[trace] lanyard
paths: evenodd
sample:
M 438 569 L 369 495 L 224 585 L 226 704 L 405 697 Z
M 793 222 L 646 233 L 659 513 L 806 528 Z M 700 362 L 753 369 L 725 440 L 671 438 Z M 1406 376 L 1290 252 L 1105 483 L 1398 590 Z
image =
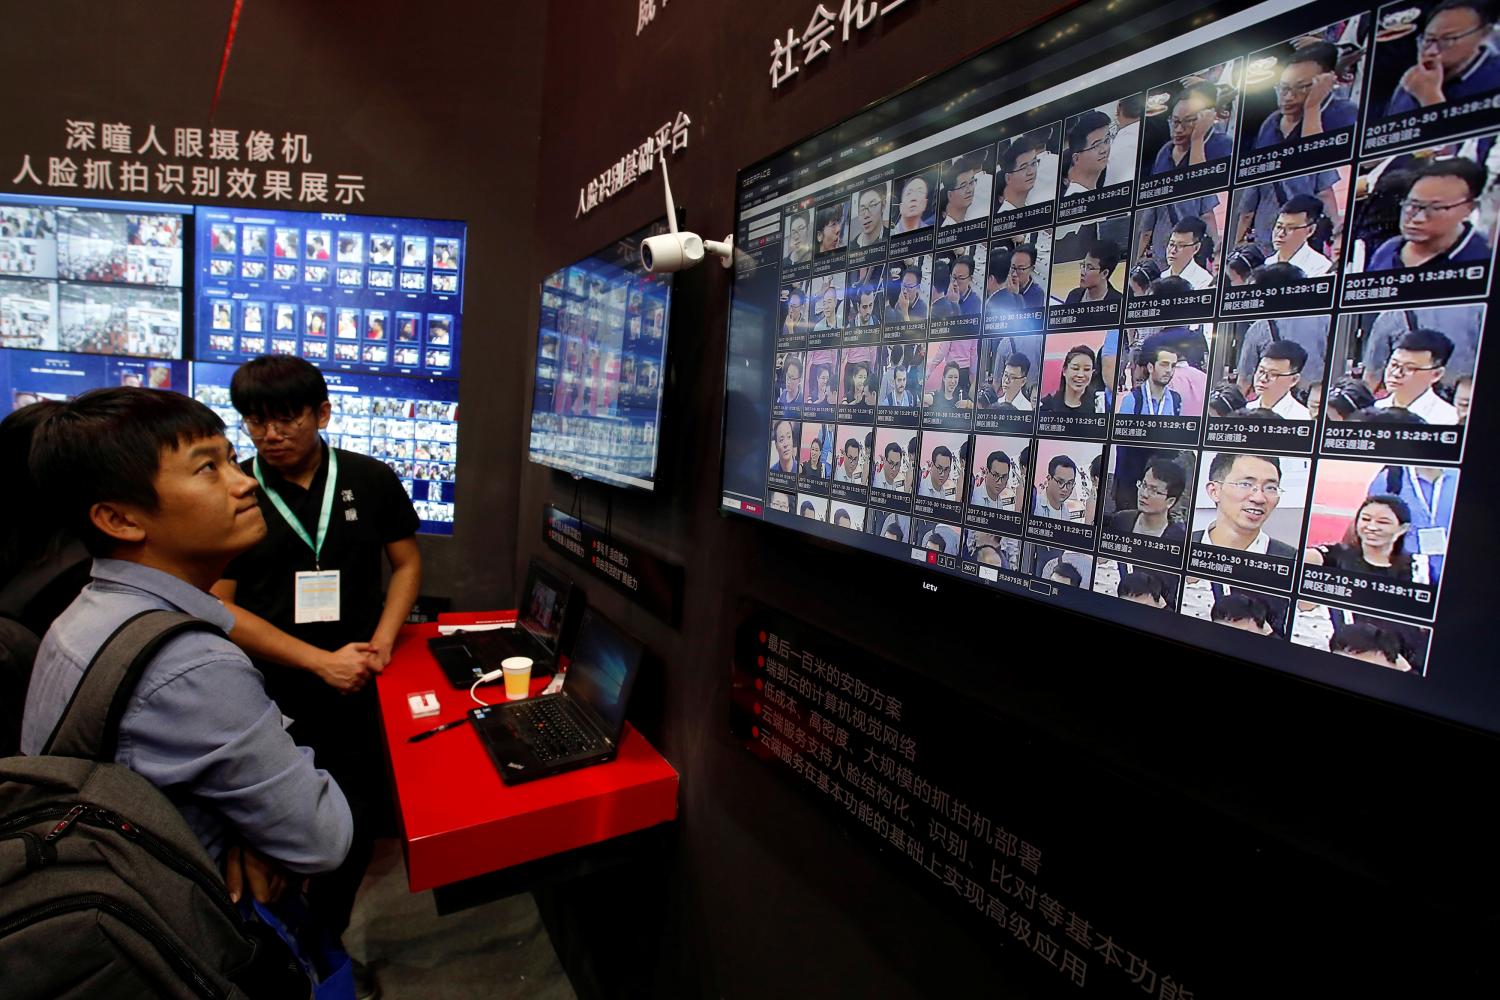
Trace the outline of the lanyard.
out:
M 330 523 L 338 465 L 335 448 L 328 448 L 329 461 L 322 505 L 319 516 L 316 543 L 309 535 L 299 520 L 276 491 L 267 484 L 263 476 L 258 455 L 254 458 L 252 467 L 255 477 L 274 507 L 291 529 L 313 552 L 315 559 L 315 569 L 321 570 L 320 556 Z
M 1430 503 L 1427 499 L 1422 487 L 1421 477 L 1412 472 L 1411 477 L 1413 481 L 1413 492 L 1418 502 L 1427 514 L 1430 526 L 1438 525 L 1439 508 L 1441 504 L 1443 487 L 1443 478 L 1441 474 L 1433 483 L 1433 495 Z
M 1164 389 L 1163 395 L 1160 401 L 1153 403 L 1149 383 L 1142 387 L 1142 393 L 1148 415 L 1153 415 L 1158 416 L 1163 415 L 1163 411 L 1167 403 L 1167 390 Z

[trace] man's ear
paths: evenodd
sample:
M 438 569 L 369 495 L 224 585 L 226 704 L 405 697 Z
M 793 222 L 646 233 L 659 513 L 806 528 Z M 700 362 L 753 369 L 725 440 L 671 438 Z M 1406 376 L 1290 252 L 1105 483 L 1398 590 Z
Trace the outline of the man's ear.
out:
M 137 518 L 135 509 L 129 505 L 112 502 L 101 502 L 93 505 L 89 511 L 90 522 L 99 531 L 115 541 L 126 544 L 138 544 L 146 539 L 146 531 L 141 521 Z
M 331 417 L 331 402 L 325 399 L 317 408 L 315 412 L 319 429 L 326 429 Z

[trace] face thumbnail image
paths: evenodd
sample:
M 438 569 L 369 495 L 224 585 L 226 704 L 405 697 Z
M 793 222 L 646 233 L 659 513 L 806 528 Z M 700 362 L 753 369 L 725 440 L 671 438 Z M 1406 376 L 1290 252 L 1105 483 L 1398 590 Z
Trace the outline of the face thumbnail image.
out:
M 1182 581 L 1179 575 L 1152 567 L 1109 559 L 1099 559 L 1096 565 L 1092 589 L 1096 592 L 1160 610 L 1176 611 Z
M 244 303 L 242 307 L 241 328 L 243 332 L 252 333 L 265 333 L 264 316 L 264 306 L 259 303 Z
M 979 340 L 975 339 L 934 342 L 928 345 L 926 372 L 923 388 L 922 404 L 925 412 L 932 415 L 957 414 L 973 409 L 975 365 L 977 361 Z
M 892 236 L 921 231 L 934 225 L 936 218 L 935 202 L 939 183 L 939 170 L 937 165 L 909 175 L 895 182 L 894 189 L 897 193 L 892 206 L 890 232 Z
M 427 250 L 428 240 L 424 237 L 403 236 L 402 241 L 402 256 L 401 267 L 406 268 L 425 268 L 427 261 Z
M 849 245 L 856 250 L 877 245 L 886 238 L 887 220 L 887 209 L 890 199 L 890 181 L 871 185 L 859 191 L 852 197 L 851 210 L 854 229 Z
M 1040 397 L 1038 389 L 1044 340 L 1040 335 L 987 338 L 982 341 L 980 367 L 975 399 L 979 410 L 1008 411 L 1032 411 Z
M 1050 126 L 1030 131 L 1000 142 L 997 148 L 997 173 L 999 192 L 995 198 L 997 214 L 1048 203 L 1056 199 L 1059 170 L 1059 149 L 1061 138 L 1061 122 Z
M 1140 299 L 1159 295 L 1169 297 L 1185 295 L 1193 291 L 1211 290 L 1216 287 L 1228 201 L 1227 193 L 1221 192 L 1141 209 L 1136 215 L 1133 249 L 1135 257 L 1129 276 L 1132 299 Z
M 796 475 L 800 468 L 798 453 L 798 444 L 799 424 L 795 421 L 782 419 L 773 421 L 771 426 L 770 457 L 770 471 Z
M 1298 645 L 1320 650 L 1398 672 L 1425 675 L 1431 636 L 1431 628 L 1310 602 L 1299 602 L 1295 610 L 1291 640 Z
M 1029 492 L 1025 486 L 1026 472 L 1020 461 L 1021 455 L 1029 450 L 1029 439 L 1022 437 L 995 435 L 976 435 L 972 451 L 977 464 L 973 469 L 966 485 L 971 508 L 986 508 L 1018 511 L 1017 496 L 1024 496 Z
M 1459 476 L 1456 469 L 1430 468 L 1417 471 L 1409 467 L 1353 461 L 1323 460 L 1319 465 L 1312 495 L 1304 561 L 1369 578 L 1438 586 L 1448 546 Z
M 342 231 L 338 233 L 337 256 L 338 263 L 358 265 L 364 263 L 365 233 Z
M 769 510 L 790 514 L 794 495 L 783 491 L 771 491 L 767 501 L 767 506 Z
M 825 480 L 831 478 L 835 443 L 835 425 L 831 423 L 820 423 L 813 421 L 805 421 L 801 427 L 801 442 L 799 452 L 799 460 L 801 475 L 805 478 Z
M 874 374 L 879 348 L 872 346 L 845 348 L 840 354 L 839 371 L 840 400 L 845 406 L 874 406 L 878 401 L 878 385 Z
M 1031 233 L 1021 233 L 995 241 L 990 248 L 994 255 L 986 263 L 984 279 L 985 313 L 988 318 L 1013 318 L 1021 314 L 1033 314 L 1045 309 L 1048 304 L 1047 288 L 1052 265 L 1052 233 L 1049 229 Z M 1006 329 L 1014 330 L 1041 329 L 1039 318 L 1033 325 L 1008 325 Z
M 1027 542 L 1024 550 L 1025 570 L 1032 576 L 1049 581 L 1061 587 L 1088 588 L 1093 575 L 1093 557 L 1086 553 L 1035 543 Z
M 982 297 L 979 288 L 983 286 L 988 251 L 984 244 L 957 247 L 937 253 L 934 259 L 930 314 L 934 320 L 981 315 Z
M 1134 180 L 1140 139 L 1141 121 L 1144 115 L 1144 94 L 1133 94 L 1088 111 L 1065 121 L 1062 159 L 1065 171 L 1063 198 Z
M 872 265 L 860 269 L 847 272 L 845 279 L 845 297 L 843 309 L 844 327 L 849 328 L 879 328 L 884 317 L 883 292 L 880 265 Z
M 1179 78 L 1147 91 L 1142 129 L 1146 154 L 1142 169 L 1147 177 L 1156 177 L 1229 158 L 1233 155 L 1238 109 L 1242 60 L 1237 58 Z
M 868 485 L 875 445 L 874 430 L 871 426 L 839 424 L 834 437 L 838 450 L 835 459 L 834 481 L 859 486 Z
M 867 515 L 866 506 L 855 504 L 836 499 L 830 501 L 829 512 L 830 523 L 835 527 L 853 531 L 863 531 Z
M 1120 332 L 1116 330 L 1053 333 L 1046 336 L 1041 377 L 1042 391 L 1051 390 L 1040 402 L 1039 409 L 1045 413 L 1074 414 L 1096 414 L 1109 412 L 1115 381 Z
M 813 258 L 813 213 L 811 209 L 803 209 L 790 214 L 785 221 L 783 243 L 783 262 L 790 265 L 805 263 Z
M 926 344 L 890 344 L 880 348 L 880 393 L 878 403 L 881 407 L 910 408 L 919 407 L 926 360 Z
M 848 202 L 841 200 L 818 208 L 815 213 L 816 238 L 815 243 L 815 253 L 820 256 L 846 249 L 848 237 Z
M 812 327 L 812 332 L 836 331 L 842 327 L 842 311 L 845 277 L 843 273 L 838 272 L 814 278 L 809 283 L 811 290 L 811 301 L 816 314 Z
M 244 255 L 249 256 L 263 257 L 267 254 L 268 240 L 268 229 L 264 226 L 253 226 L 247 225 L 242 228 L 242 245 Z
M 967 475 L 969 447 L 967 435 L 961 433 L 928 431 L 921 436 L 919 458 L 920 470 L 917 475 L 917 495 L 962 503 Z
M 928 316 L 927 302 L 929 297 L 933 264 L 933 254 L 927 254 L 923 256 L 890 261 L 887 268 L 884 322 L 888 325 L 925 321 Z
M 917 519 L 912 524 L 912 544 L 927 551 L 945 555 L 955 555 L 960 553 L 960 529 L 955 526 L 933 521 Z
M 328 311 L 326 307 L 318 306 L 309 306 L 305 308 L 306 335 L 316 337 L 323 337 L 327 335 L 328 329 Z
M 1495 34 L 1496 9 L 1485 0 L 1404 0 L 1381 7 L 1376 17 L 1374 66 L 1370 115 L 1372 119 L 1401 115 L 1482 97 L 1500 90 L 1500 61 Z
M 1380 419 L 1447 425 L 1466 424 L 1474 395 L 1474 378 L 1486 307 L 1475 304 L 1418 308 L 1342 316 L 1335 342 L 1335 365 L 1344 376 L 1335 381 L 1345 389 L 1335 402 L 1332 384 L 1329 389 L 1328 420 L 1348 419 L 1358 411 L 1372 409 L 1386 412 Z
M 1494 174 L 1484 153 L 1493 147 L 1495 137 L 1431 147 L 1362 164 L 1357 181 L 1348 266 L 1349 273 L 1439 269 L 1451 265 L 1486 264 L 1492 259 L 1496 223 L 1500 216 L 1500 188 L 1493 184 Z
M 827 523 L 828 518 L 829 498 L 820 496 L 800 493 L 796 495 L 797 516 Z
M 1125 279 L 1122 261 L 1130 242 L 1131 216 L 1126 213 L 1095 221 L 1058 227 L 1055 232 L 1050 288 L 1054 296 L 1061 295 L 1066 304 L 1122 301 Z
M 432 261 L 432 268 L 440 270 L 457 270 L 459 262 L 460 240 L 441 238 L 433 240 Z
M 278 227 L 275 231 L 274 254 L 277 258 L 298 259 L 301 255 L 301 238 L 299 229 Z
M 870 534 L 897 543 L 910 544 L 912 540 L 912 519 L 907 515 L 870 508 L 867 513 L 866 531 Z
M 228 301 L 215 301 L 212 306 L 211 317 L 211 327 L 216 330 L 233 330 L 233 304 Z
M 1115 409 L 1117 413 L 1153 416 L 1197 416 L 1203 413 L 1209 379 L 1209 343 L 1216 335 L 1212 324 L 1194 323 L 1152 328 L 1137 328 L 1126 331 L 1125 363 L 1120 364 Z
M 308 230 L 305 238 L 306 258 L 313 261 L 330 261 L 332 254 L 332 236 L 329 230 Z
M 338 308 L 337 313 L 337 322 L 336 335 L 337 339 L 352 340 L 359 340 L 360 326 L 360 310 L 352 308 Z
M 839 401 L 839 394 L 837 366 L 838 352 L 834 350 L 818 350 L 807 352 L 807 368 L 804 379 L 806 388 L 803 402 L 810 405 L 836 405 Z
M 778 353 L 775 358 L 777 395 L 775 402 L 779 405 L 800 405 L 803 400 L 803 375 L 805 362 L 803 351 Z
M 989 215 L 994 180 L 993 171 L 994 147 L 985 147 L 950 159 L 941 164 L 941 177 L 937 207 L 940 227 L 987 219 Z
M 1358 104 L 1365 85 L 1364 52 L 1369 29 L 1368 16 L 1362 13 L 1303 34 L 1252 54 L 1247 61 L 1244 94 L 1245 110 L 1241 143 L 1242 155 L 1293 147 L 1307 140 L 1355 126 L 1359 116 Z M 1336 150 L 1328 159 L 1347 158 L 1348 146 L 1343 148 L 1341 157 Z
M 1180 612 L 1184 615 L 1242 631 L 1274 638 L 1286 638 L 1292 602 L 1288 598 L 1240 586 L 1221 583 L 1207 579 L 1188 576 L 1182 589 Z
M 917 468 L 918 436 L 908 429 L 881 427 L 876 432 L 876 453 L 872 481 L 872 489 L 908 495 L 912 492 Z
M 804 335 L 811 331 L 813 324 L 810 318 L 810 300 L 809 282 L 801 281 L 782 286 L 780 297 L 781 321 L 779 327 L 781 337 L 788 337 Z
M 236 227 L 231 224 L 212 224 L 210 228 L 210 249 L 212 253 L 223 254 L 236 254 L 238 246 Z
M 1244 551 L 1287 559 L 1295 558 L 1306 508 L 1311 461 L 1301 457 L 1204 451 L 1196 494 L 1192 533 L 1193 544 Z
M 1123 535 L 1136 535 L 1160 538 L 1169 543 L 1184 543 L 1187 538 L 1189 509 L 1186 501 L 1194 480 L 1195 453 L 1191 451 L 1117 446 L 1113 453 L 1113 466 L 1104 497 L 1104 524 L 1112 532 Z
M 394 266 L 395 260 L 395 237 L 387 234 L 371 234 L 369 238 L 369 246 L 370 264 L 387 267 Z
M 1230 215 L 1230 237 L 1226 268 L 1228 286 L 1279 285 L 1324 276 L 1337 270 L 1344 224 L 1342 208 L 1347 202 L 1351 167 L 1346 165 L 1236 190 Z
M 1021 546 L 1019 540 L 994 533 L 966 528 L 963 539 L 963 556 L 966 561 L 1014 572 L 1020 568 Z
M 1030 514 L 1035 517 L 1094 524 L 1103 480 L 1103 445 L 1099 443 L 1040 439 L 1036 444 L 1034 454 L 1035 467 L 1030 472 L 1032 500 Z

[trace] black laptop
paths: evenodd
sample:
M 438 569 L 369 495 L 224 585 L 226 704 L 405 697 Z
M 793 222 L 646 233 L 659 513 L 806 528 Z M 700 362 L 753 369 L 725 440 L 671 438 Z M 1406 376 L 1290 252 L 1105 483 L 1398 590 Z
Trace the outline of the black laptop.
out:
M 428 641 L 429 648 L 446 676 L 456 688 L 469 689 L 482 674 L 497 670 L 504 659 L 515 656 L 526 656 L 533 660 L 533 674 L 546 674 L 554 669 L 557 652 L 582 601 L 570 581 L 554 573 L 539 561 L 532 559 L 518 606 L 518 617 L 515 627 L 471 632 L 458 631 L 450 635 L 436 637 Z
M 584 612 L 561 693 L 474 709 L 469 714 L 504 783 L 516 784 L 614 759 L 624 724 L 627 703 L 642 660 L 644 647 L 590 608 Z

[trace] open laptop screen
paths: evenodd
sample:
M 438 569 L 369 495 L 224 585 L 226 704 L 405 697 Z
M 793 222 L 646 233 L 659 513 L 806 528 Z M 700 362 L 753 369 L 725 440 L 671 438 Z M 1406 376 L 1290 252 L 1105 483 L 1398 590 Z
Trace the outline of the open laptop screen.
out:
M 571 588 L 569 584 L 545 569 L 540 563 L 533 561 L 530 565 L 519 611 L 519 624 L 554 651 L 557 647 Z
M 587 704 L 603 721 L 610 732 L 617 736 L 623 725 L 627 702 L 642 656 L 642 646 L 619 630 L 590 608 L 584 614 L 567 674 L 566 689 L 571 696 Z

